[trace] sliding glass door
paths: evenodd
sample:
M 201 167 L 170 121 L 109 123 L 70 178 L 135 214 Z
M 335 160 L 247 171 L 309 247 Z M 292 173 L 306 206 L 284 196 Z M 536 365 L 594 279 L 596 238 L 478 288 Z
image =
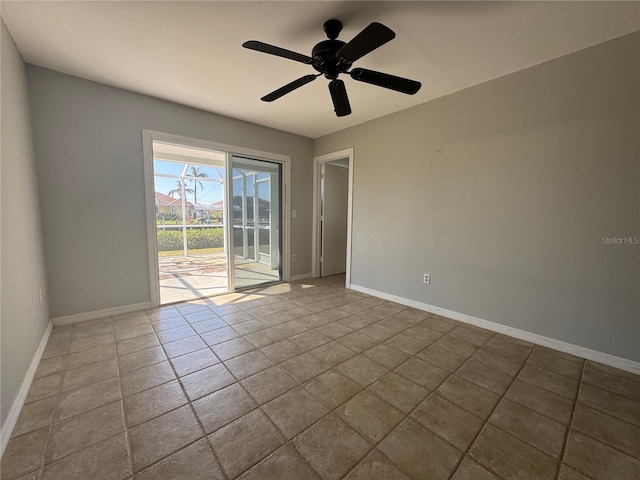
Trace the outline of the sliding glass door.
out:
M 282 280 L 281 242 L 281 164 L 272 162 L 235 156 L 231 156 L 230 207 L 231 205 L 234 279 L 234 288 L 244 288 L 265 283 Z

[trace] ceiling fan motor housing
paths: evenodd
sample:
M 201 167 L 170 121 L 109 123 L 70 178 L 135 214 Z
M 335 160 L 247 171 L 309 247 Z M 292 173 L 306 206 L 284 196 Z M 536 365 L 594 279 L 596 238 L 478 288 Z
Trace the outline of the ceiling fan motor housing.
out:
M 340 73 L 344 73 L 350 68 L 352 63 L 342 58 L 339 59 L 336 54 L 346 43 L 342 41 L 334 39 L 330 39 L 321 42 L 314 46 L 312 53 L 313 62 L 312 63 L 313 68 L 324 75 L 328 79 L 336 79 Z

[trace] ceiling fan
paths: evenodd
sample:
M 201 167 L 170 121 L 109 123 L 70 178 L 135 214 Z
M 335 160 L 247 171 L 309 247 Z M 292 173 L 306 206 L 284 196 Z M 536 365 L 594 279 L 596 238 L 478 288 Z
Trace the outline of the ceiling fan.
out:
M 374 22 L 365 28 L 348 43 L 336 39 L 342 29 L 342 23 L 336 19 L 330 19 L 325 22 L 323 27 L 328 39 L 315 45 L 310 56 L 305 55 L 258 41 L 253 40 L 242 43 L 245 48 L 281 57 L 310 65 L 320 73 L 306 75 L 276 90 L 261 98 L 262 101 L 271 102 L 311 82 L 321 75 L 330 80 L 329 89 L 337 117 L 350 115 L 351 109 L 344 82 L 337 77 L 341 74 L 349 74 L 352 79 L 411 95 L 416 93 L 421 87 L 420 82 L 363 68 L 351 68 L 353 63 L 362 57 L 395 38 L 395 33 L 384 25 Z

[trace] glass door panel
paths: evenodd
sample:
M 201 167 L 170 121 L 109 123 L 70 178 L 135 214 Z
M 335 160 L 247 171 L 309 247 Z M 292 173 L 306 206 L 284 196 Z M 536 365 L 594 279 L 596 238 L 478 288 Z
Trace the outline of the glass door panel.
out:
M 244 288 L 265 283 L 282 280 L 281 253 L 281 165 L 277 163 L 240 157 L 232 156 L 231 161 L 232 177 L 230 194 L 233 216 L 233 260 L 235 288 Z

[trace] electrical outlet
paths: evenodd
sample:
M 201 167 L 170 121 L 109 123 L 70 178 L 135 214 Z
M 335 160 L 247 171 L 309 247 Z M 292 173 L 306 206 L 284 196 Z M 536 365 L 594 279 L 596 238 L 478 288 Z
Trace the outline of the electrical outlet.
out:
M 430 274 L 428 273 L 424 273 L 423 276 L 423 283 L 428 284 L 430 284 Z
M 291 257 L 291 261 L 294 262 L 296 261 L 296 254 L 292 254 Z
M 296 210 L 292 210 L 292 218 L 296 218 L 297 214 L 297 211 Z
M 42 290 L 39 290 L 39 301 L 40 305 L 43 305 L 43 294 Z

